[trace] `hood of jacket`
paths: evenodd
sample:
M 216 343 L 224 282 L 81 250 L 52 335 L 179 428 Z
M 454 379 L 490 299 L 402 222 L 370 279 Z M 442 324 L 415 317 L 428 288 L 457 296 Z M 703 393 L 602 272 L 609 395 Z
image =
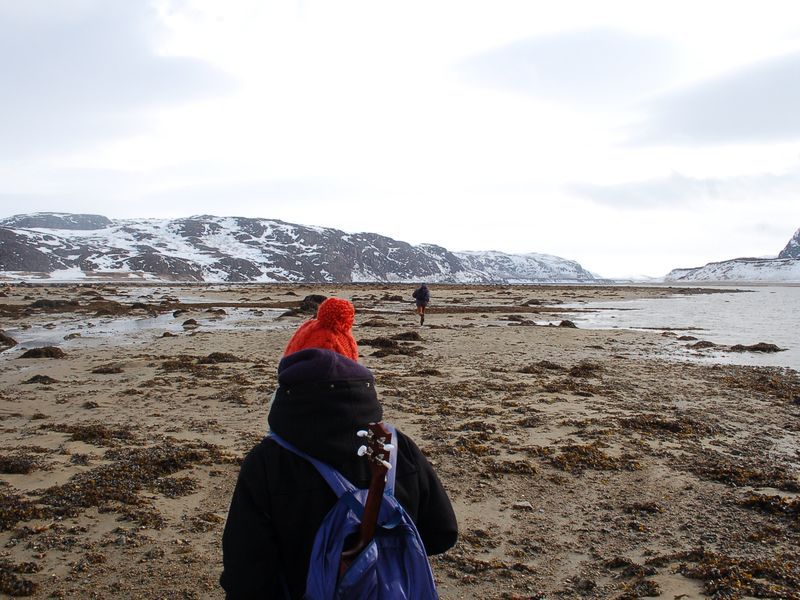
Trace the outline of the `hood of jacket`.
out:
M 358 430 L 382 419 L 382 407 L 378 401 L 373 374 L 366 367 L 336 352 L 312 348 L 286 355 L 280 362 L 278 369 L 278 385 L 268 418 L 270 429 L 296 447 L 312 456 L 337 468 L 354 458 L 361 443 L 357 435 Z

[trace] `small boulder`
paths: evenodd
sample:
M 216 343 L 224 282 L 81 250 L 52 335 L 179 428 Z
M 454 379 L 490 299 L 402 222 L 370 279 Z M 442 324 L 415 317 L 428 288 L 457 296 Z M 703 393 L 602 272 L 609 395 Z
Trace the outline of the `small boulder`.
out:
M 702 340 L 688 346 L 689 347 L 695 349 L 704 349 L 716 347 L 715 343 L 708 341 Z
M 309 313 L 313 313 L 315 314 L 320 304 L 328 298 L 326 296 L 317 294 L 312 294 L 304 297 L 300 304 L 299 309 L 300 312 Z
M 0 351 L 10 348 L 17 345 L 17 341 L 11 337 L 7 335 L 4 331 L 0 330 Z
M 46 375 L 35 375 L 26 380 L 21 383 L 25 384 L 51 384 L 59 382 L 55 379 Z
M 28 350 L 19 357 L 24 359 L 33 358 L 54 358 L 58 359 L 66 357 L 66 354 L 60 348 L 52 346 L 48 346 L 44 347 L 34 348 Z
M 733 352 L 756 352 L 771 353 L 783 351 L 786 349 L 781 348 L 774 344 L 761 342 L 751 345 L 744 345 L 738 344 L 730 347 L 729 350 Z
M 563 320 L 559 323 L 559 327 L 576 328 L 577 328 L 577 325 L 573 322 L 569 320 Z

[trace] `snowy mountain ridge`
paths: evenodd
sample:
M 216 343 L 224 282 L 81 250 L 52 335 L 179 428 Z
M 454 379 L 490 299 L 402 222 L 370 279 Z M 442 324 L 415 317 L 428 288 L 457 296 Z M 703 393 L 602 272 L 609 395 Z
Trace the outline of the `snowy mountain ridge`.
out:
M 683 282 L 688 281 L 726 281 L 784 283 L 800 282 L 800 229 L 798 229 L 783 250 L 778 254 L 777 258 L 740 258 L 724 261 L 709 263 L 701 267 L 674 269 L 664 277 L 665 281 Z
M 497 252 L 453 252 L 433 244 L 414 245 L 372 233 L 349 234 L 336 229 L 287 223 L 279 220 L 201 215 L 182 219 L 130 219 L 112 220 L 99 215 L 80 215 L 65 213 L 37 213 L 0 219 L 0 274 L 16 277 L 44 277 L 52 279 L 73 280 L 91 277 L 218 282 L 403 282 L 514 283 L 593 281 L 595 277 L 576 262 L 551 255 L 533 253 L 520 255 Z

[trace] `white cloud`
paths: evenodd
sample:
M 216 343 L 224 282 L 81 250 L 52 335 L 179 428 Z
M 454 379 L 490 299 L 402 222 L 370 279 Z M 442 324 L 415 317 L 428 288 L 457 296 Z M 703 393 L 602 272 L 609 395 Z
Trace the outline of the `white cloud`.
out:
M 114 0 L 71 1 L 58 0 L 45 3 L 0 3 L 0 73 L 0 155 L 16 158 L 32 155 L 73 151 L 98 142 L 139 133 L 149 126 L 147 109 L 194 100 L 232 89 L 232 81 L 227 75 L 194 58 L 161 56 L 156 53 L 157 14 L 145 3 Z
M 793 140 L 800 140 L 800 73 L 800 53 L 792 53 L 735 69 L 728 73 L 690 85 L 657 97 L 645 105 L 644 123 L 638 125 L 631 139 L 636 144 L 717 144 Z
M 641 94 L 651 93 L 667 84 L 677 61 L 677 50 L 667 41 L 658 37 L 637 35 L 614 29 L 593 29 L 589 30 L 561 32 L 517 41 L 469 58 L 458 65 L 457 72 L 467 81 L 481 86 L 523 94 L 589 109 L 604 108 L 608 105 L 629 105 Z

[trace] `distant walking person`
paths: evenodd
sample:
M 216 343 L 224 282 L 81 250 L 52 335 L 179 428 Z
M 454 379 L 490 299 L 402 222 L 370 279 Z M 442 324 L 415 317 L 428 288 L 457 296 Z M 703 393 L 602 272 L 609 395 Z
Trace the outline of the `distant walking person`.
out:
M 430 300 L 430 293 L 425 283 L 422 283 L 420 287 L 415 290 L 412 295 L 416 302 L 416 311 L 420 316 L 420 325 L 424 324 L 425 310 Z

